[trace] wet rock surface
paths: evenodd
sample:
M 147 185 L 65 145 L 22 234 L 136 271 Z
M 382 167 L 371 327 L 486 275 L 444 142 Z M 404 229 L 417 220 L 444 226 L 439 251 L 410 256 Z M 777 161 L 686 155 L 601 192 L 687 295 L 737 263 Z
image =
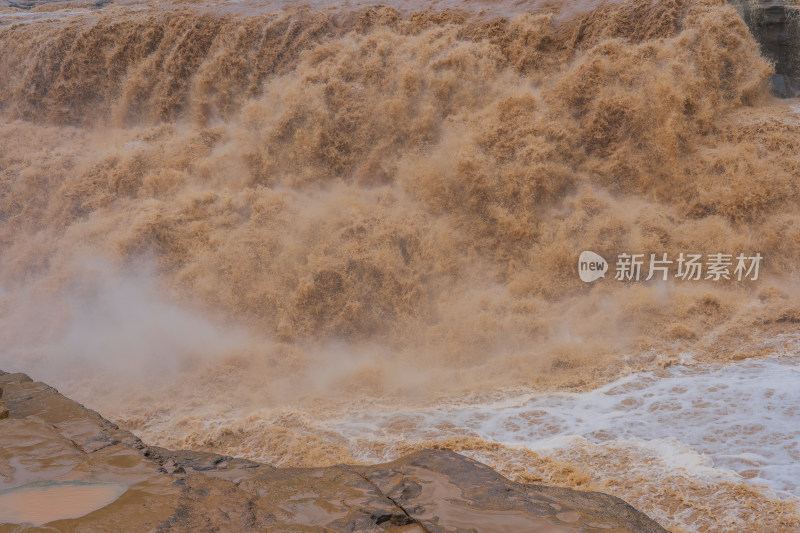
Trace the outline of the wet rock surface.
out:
M 175 451 L 145 445 L 142 441 L 45 384 L 31 380 L 27 375 L 0 373 L 0 386 L 9 415 L 0 422 L 0 497 L 16 488 L 42 482 L 103 482 L 124 483 L 128 489 L 112 503 L 79 518 L 51 521 L 46 526 L 61 531 L 402 531 L 441 532 L 474 531 L 585 532 L 660 532 L 667 531 L 620 499 L 605 494 L 511 482 L 484 465 L 450 451 L 434 450 L 418 452 L 391 463 L 372 466 L 339 466 L 323 468 L 280 469 L 247 460 L 201 452 Z M 0 515 L 0 532 L 19 530 L 17 525 L 10 524 Z

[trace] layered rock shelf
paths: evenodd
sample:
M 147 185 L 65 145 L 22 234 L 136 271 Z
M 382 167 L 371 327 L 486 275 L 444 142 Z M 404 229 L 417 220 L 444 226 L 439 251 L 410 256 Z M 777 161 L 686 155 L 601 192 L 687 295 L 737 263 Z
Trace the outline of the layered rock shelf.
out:
M 423 450 L 390 463 L 372 466 L 343 465 L 323 468 L 277 468 L 240 458 L 183 450 L 173 451 L 149 445 L 90 410 L 60 394 L 56 389 L 23 375 L 0 372 L 0 386 L 9 415 L 0 422 L 0 531 L 16 531 L 20 521 L 64 531 L 396 531 L 451 532 L 459 531 L 606 532 L 656 533 L 666 531 L 655 522 L 617 497 L 599 493 L 512 482 L 481 463 L 445 450 Z M 70 508 L 68 493 L 80 491 L 104 504 L 96 510 L 78 495 Z M 26 498 L 33 508 L 43 497 L 48 499 L 47 509 L 26 509 Z M 88 507 L 91 512 L 75 518 L 76 507 Z M 15 501 L 12 511 L 3 506 L 4 499 Z M 65 518 L 52 515 L 63 511 Z

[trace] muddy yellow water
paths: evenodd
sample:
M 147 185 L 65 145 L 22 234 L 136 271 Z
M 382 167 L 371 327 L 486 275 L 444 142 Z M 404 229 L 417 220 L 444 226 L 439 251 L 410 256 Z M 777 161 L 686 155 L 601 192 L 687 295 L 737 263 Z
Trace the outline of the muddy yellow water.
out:
M 796 307 L 800 258 L 800 106 L 769 96 L 770 67 L 735 8 L 720 0 L 616 2 L 509 2 L 350 4 L 121 2 L 101 9 L 79 3 L 0 13 L 0 368 L 31 373 L 157 444 L 235 453 L 286 465 L 378 460 L 427 443 L 472 449 L 506 474 L 574 486 L 594 486 L 630 498 L 666 524 L 689 530 L 779 530 L 793 527 L 796 501 L 767 476 L 777 458 L 729 457 L 733 478 L 705 477 L 672 469 L 676 455 L 695 467 L 707 451 L 678 454 L 679 427 L 648 448 L 577 429 L 585 446 L 537 448 L 538 433 L 506 443 L 497 432 L 480 434 L 441 415 L 433 421 L 400 413 L 405 408 L 506 400 L 519 394 L 593 391 L 633 373 L 672 369 L 686 361 L 709 368 L 792 351 L 800 310 Z M 580 281 L 576 258 L 586 249 L 611 260 L 621 253 L 763 255 L 759 280 Z M 520 419 L 493 418 L 506 431 L 557 424 L 533 408 Z M 354 415 L 377 405 L 398 414 L 371 426 Z M 638 399 L 602 415 L 626 417 Z M 735 429 L 716 438 L 738 449 Z M 701 398 L 676 409 L 701 409 Z

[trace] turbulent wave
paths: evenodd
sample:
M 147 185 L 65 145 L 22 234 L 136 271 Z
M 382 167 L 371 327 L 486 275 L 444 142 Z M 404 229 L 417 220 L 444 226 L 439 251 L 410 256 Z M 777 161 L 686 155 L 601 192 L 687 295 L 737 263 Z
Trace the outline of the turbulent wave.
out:
M 157 395 L 129 396 L 131 376 L 167 378 L 176 414 L 209 402 L 248 409 L 322 397 L 342 402 L 357 395 L 416 397 L 510 386 L 590 388 L 631 371 L 670 365 L 686 350 L 717 361 L 764 353 L 764 340 L 794 327 L 800 312 L 794 305 L 800 245 L 799 112 L 769 98 L 769 66 L 734 7 L 714 0 L 632 0 L 562 9 L 544 3 L 516 12 L 509 6 L 455 8 L 217 4 L 125 4 L 67 11 L 41 7 L 23 16 L 0 14 L 0 150 L 0 364 L 65 384 L 86 400 L 118 402 L 121 420 L 137 430 L 162 409 Z M 586 249 L 610 258 L 621 253 L 760 253 L 765 257 L 759 282 L 581 282 L 576 273 L 577 256 Z M 306 449 L 306 464 L 341 456 L 321 438 Z M 271 443 L 288 450 L 299 443 L 286 426 Z M 198 445 L 175 413 L 172 438 Z M 235 432 L 205 446 L 237 449 Z M 99 342 L 84 341 L 104 329 Z
M 507 372 L 525 379 L 547 367 L 594 366 L 598 359 L 656 343 L 696 339 L 735 316 L 748 297 L 736 286 L 584 286 L 574 274 L 575 255 L 585 248 L 609 255 L 621 252 L 762 252 L 767 277 L 791 275 L 800 249 L 792 158 L 765 158 L 767 149 L 792 150 L 790 137 L 732 120 L 732 115 L 763 100 L 768 69 L 741 19 L 725 3 L 616 3 L 564 21 L 553 11 L 489 20 L 460 11 L 401 13 L 385 6 L 342 13 L 308 9 L 252 15 L 185 6 L 139 10 L 112 8 L 91 14 L 5 26 L 0 33 L 0 99 L 3 115 L 2 276 L 7 287 L 59 274 L 79 254 L 97 255 L 124 266 L 145 256 L 155 260 L 166 283 L 179 292 L 284 342 L 374 342 L 413 365 L 432 360 L 504 382 Z

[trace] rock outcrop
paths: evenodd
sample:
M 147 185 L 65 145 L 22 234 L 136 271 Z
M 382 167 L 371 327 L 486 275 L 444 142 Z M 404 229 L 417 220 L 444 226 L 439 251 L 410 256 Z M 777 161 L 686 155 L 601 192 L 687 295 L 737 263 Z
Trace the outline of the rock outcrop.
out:
M 48 528 L 64 531 L 399 531 L 441 532 L 450 531 L 618 532 L 654 533 L 665 531 L 657 523 L 621 500 L 605 494 L 511 482 L 486 466 L 452 452 L 437 450 L 422 451 L 388 464 L 372 466 L 339 466 L 323 468 L 279 469 L 247 460 L 200 452 L 168 450 L 144 444 L 135 436 L 66 397 L 47 384 L 32 381 L 27 375 L 0 373 L 0 382 L 10 416 L 0 422 L 0 498 L 17 487 L 51 481 L 123 483 L 128 489 L 112 503 L 82 517 L 48 522 Z M 0 515 L 0 531 L 17 531 L 16 526 Z
M 782 98 L 795 97 L 800 93 L 800 61 L 797 56 L 800 51 L 800 12 L 797 5 L 787 0 L 730 0 L 737 8 L 753 34 L 760 44 L 762 54 L 773 62 L 775 73 L 772 77 L 773 94 Z
M 3 395 L 3 390 L 4 389 L 0 388 L 0 419 L 4 419 L 9 417 L 10 412 L 9 411 L 6 407 L 4 402 L 2 401 Z

